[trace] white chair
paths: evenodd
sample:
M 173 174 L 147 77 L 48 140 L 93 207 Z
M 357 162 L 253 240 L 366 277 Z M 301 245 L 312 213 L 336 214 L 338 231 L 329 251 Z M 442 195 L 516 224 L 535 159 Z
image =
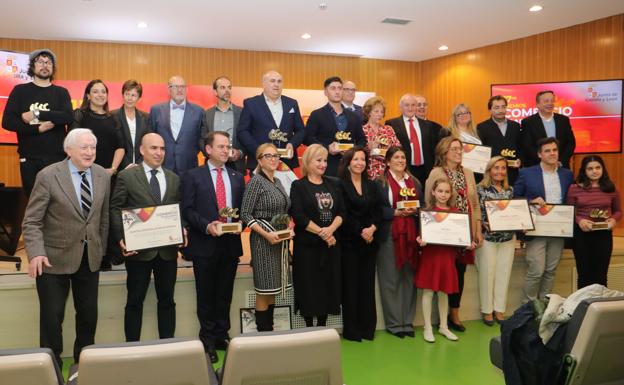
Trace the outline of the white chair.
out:
M 14 385 L 63 385 L 64 381 L 57 363 L 51 350 L 47 348 L 39 348 L 35 349 L 22 349 L 0 350 L 0 384 Z
M 201 385 L 216 384 L 216 378 L 211 366 L 207 361 L 202 343 L 195 339 L 183 339 L 176 338 L 152 341 L 115 344 L 92 345 L 84 348 L 81 352 L 77 375 L 77 385 L 139 384 L 158 385 Z
M 312 385 L 342 385 L 343 381 L 341 364 L 340 337 L 334 329 L 322 328 L 308 328 L 282 332 L 252 333 L 233 338 L 229 344 L 220 377 L 220 385 L 295 385 L 299 384 Z

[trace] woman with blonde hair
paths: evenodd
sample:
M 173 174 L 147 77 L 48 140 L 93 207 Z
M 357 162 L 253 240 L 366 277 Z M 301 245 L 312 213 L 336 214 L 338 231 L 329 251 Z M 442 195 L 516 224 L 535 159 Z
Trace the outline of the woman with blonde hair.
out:
M 339 236 L 337 231 L 343 222 L 344 210 L 342 198 L 335 181 L 324 176 L 327 165 L 328 150 L 321 145 L 313 144 L 306 149 L 302 157 L 302 178 L 293 182 L 290 191 L 291 204 L 290 213 L 295 223 L 295 234 L 293 252 L 293 280 L 295 291 L 295 309 L 299 311 L 304 318 L 307 326 L 313 326 L 313 319 L 317 316 L 317 326 L 325 326 L 329 314 L 340 314 L 341 288 L 341 260 L 340 247 L 336 247 Z
M 291 223 L 288 211 L 290 204 L 290 199 L 280 181 L 274 175 L 279 163 L 279 157 L 276 146 L 270 143 L 266 143 L 259 146 L 256 151 L 256 157 L 258 165 L 253 176 L 245 189 L 241 209 L 241 218 L 252 231 L 250 237 L 254 286 L 256 293 L 256 323 L 258 331 L 273 331 L 273 316 L 276 294 L 283 294 L 292 288 L 292 283 L 288 259 L 290 238 L 279 238 L 277 231 L 289 229 Z
M 469 106 L 463 103 L 459 103 L 453 108 L 447 129 L 451 136 L 458 139 L 464 143 L 469 143 L 481 145 L 482 142 L 474 125 L 471 113 Z
M 366 149 L 370 155 L 370 162 L 368 168 L 369 178 L 374 179 L 383 175 L 386 167 L 385 153 L 389 147 L 394 146 L 400 147 L 401 145 L 392 127 L 384 124 L 383 120 L 386 108 L 384 100 L 378 95 L 367 100 L 363 107 L 363 113 L 367 122 L 363 127 L 364 134 L 367 142 Z
M 482 247 L 476 251 L 476 266 L 478 274 L 480 306 L 483 322 L 490 327 L 495 321 L 500 323 L 504 318 L 507 299 L 507 291 L 513 263 L 515 248 L 515 233 L 510 231 L 506 232 L 494 232 L 490 231 L 487 220 L 485 200 L 504 200 L 513 198 L 513 188 L 508 184 L 507 173 L 507 163 L 505 158 L 501 156 L 492 157 L 486 167 L 483 179 L 477 187 L 483 224 L 484 240 Z

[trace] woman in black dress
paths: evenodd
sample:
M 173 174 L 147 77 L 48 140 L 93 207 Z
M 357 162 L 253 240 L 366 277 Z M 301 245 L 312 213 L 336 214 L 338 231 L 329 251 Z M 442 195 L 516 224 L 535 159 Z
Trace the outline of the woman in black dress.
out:
M 338 229 L 343 221 L 343 202 L 335 181 L 324 176 L 327 165 L 327 150 L 319 144 L 313 144 L 306 149 L 302 158 L 302 178 L 292 183 L 290 192 L 291 204 L 290 213 L 295 222 L 295 233 L 293 255 L 293 280 L 295 292 L 295 305 L 305 320 L 307 326 L 313 326 L 313 318 L 317 316 L 317 326 L 325 326 L 328 314 L 340 314 L 340 247 L 337 247 Z
M 96 155 L 95 163 L 105 168 L 110 175 L 115 175 L 119 167 L 124 156 L 125 151 L 123 147 L 123 137 L 116 120 L 113 115 L 109 112 L 108 103 L 108 89 L 102 80 L 96 79 L 89 82 L 86 87 L 80 108 L 74 111 L 74 121 L 70 129 L 77 128 L 89 128 L 97 138 Z
M 362 338 L 373 341 L 376 324 L 375 287 L 375 260 L 378 248 L 376 233 L 381 216 L 379 190 L 375 183 L 369 180 L 367 172 L 369 158 L 363 147 L 354 147 L 344 153 L 339 166 L 338 174 L 341 179 L 340 188 L 345 207 L 344 214 L 344 222 L 341 227 L 342 277 L 342 303 L 343 335 L 345 339 L 360 342 Z
M 275 295 L 284 293 L 292 288 L 291 277 L 288 260 L 290 239 L 279 238 L 277 231 L 289 229 L 290 221 L 288 211 L 290 204 L 290 200 L 281 183 L 274 175 L 279 163 L 280 157 L 275 146 L 269 142 L 259 146 L 256 152 L 256 158 L 259 164 L 245 190 L 241 210 L 241 218 L 252 231 L 250 237 L 254 286 L 256 293 L 256 300 L 255 309 L 257 331 L 273 331 L 273 316 L 275 301 Z

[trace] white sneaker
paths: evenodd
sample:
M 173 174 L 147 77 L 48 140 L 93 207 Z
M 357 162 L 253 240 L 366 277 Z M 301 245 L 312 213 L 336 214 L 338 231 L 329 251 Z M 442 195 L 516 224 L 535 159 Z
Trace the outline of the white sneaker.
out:
M 439 333 L 444 336 L 449 340 L 452 341 L 458 341 L 458 337 L 447 328 L 439 328 Z
M 435 341 L 435 339 L 432 328 L 424 328 L 423 332 L 423 336 L 425 341 L 430 343 L 434 343 Z

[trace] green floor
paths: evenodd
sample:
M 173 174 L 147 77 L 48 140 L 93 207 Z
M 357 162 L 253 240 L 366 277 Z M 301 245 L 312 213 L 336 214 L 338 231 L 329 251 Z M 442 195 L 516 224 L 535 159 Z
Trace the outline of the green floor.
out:
M 382 331 L 377 332 L 375 340 L 358 343 L 342 340 L 343 380 L 346 385 L 417 385 L 421 384 L 436 385 L 504 385 L 504 380 L 501 372 L 490 363 L 488 347 L 490 338 L 500 334 L 498 326 L 490 327 L 486 326 L 479 321 L 465 322 L 467 329 L 466 333 L 457 333 L 460 338 L 458 342 L 451 342 L 435 332 L 436 341 L 433 345 L 422 340 L 422 327 L 416 328 L 416 338 L 400 339 Z M 72 360 L 65 359 L 64 374 L 67 378 L 67 369 Z M 223 352 L 219 352 L 220 362 L 223 358 Z

